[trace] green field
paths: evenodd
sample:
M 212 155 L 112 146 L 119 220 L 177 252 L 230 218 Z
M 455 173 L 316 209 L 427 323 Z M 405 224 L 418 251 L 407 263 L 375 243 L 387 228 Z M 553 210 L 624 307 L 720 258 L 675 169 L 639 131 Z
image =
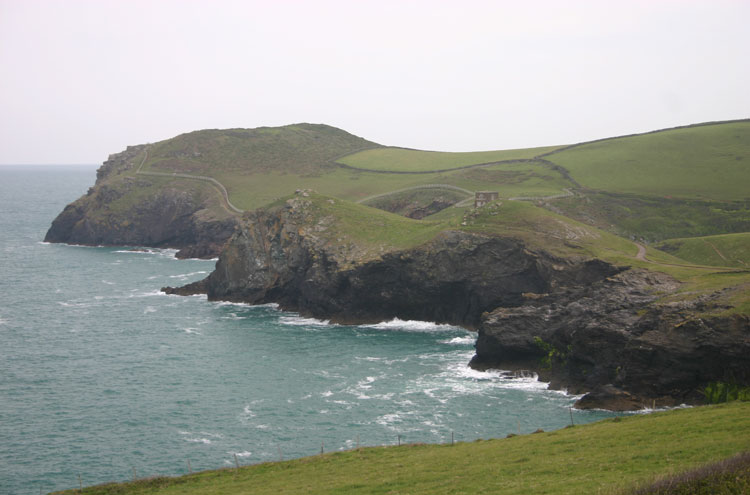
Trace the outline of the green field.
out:
M 579 183 L 588 188 L 612 192 L 699 199 L 726 200 L 750 199 L 750 121 L 698 126 L 627 137 L 609 139 L 576 146 L 566 150 L 550 154 L 544 158 L 566 168 Z
M 522 494 L 575 494 L 588 493 L 619 494 L 658 476 L 682 471 L 750 449 L 750 403 L 735 402 L 725 404 L 642 415 L 631 415 L 555 431 L 451 445 L 406 445 L 398 447 L 369 447 L 294 460 L 200 473 L 174 478 L 163 478 L 85 488 L 82 493 L 92 495 L 131 494 L 189 495 L 248 494 L 375 494 L 398 493 L 421 494 L 463 493 Z M 79 493 L 73 490 L 64 493 Z
M 337 159 L 337 162 L 359 169 L 398 172 L 421 172 L 444 171 L 472 165 L 490 163 L 507 160 L 529 159 L 557 148 L 556 146 L 535 148 L 507 150 L 468 152 L 447 152 L 425 151 L 400 148 L 381 148 L 362 151 Z
M 750 233 L 738 233 L 721 235 L 691 238 L 673 239 L 659 243 L 657 247 L 687 261 L 705 265 L 750 268 Z

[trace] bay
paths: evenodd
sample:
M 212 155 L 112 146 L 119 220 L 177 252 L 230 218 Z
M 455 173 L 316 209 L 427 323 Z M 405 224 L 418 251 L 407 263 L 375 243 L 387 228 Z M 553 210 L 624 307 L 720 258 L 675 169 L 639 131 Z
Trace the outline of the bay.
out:
M 275 306 L 250 306 L 206 301 L 205 297 L 165 296 L 158 288 L 203 279 L 213 268 L 214 260 L 176 260 L 170 250 L 70 246 L 40 242 L 55 215 L 94 183 L 95 169 L 90 166 L 0 166 L 0 440 L 0 493 L 23 494 L 77 487 L 79 474 L 84 485 L 149 476 L 184 474 L 189 470 L 211 469 L 234 465 L 235 454 L 242 465 L 368 445 L 422 442 L 468 441 L 567 426 L 575 397 L 551 390 L 534 379 L 511 379 L 501 372 L 479 373 L 466 367 L 473 353 L 474 334 L 458 327 L 396 320 L 368 326 L 339 326 L 278 310 Z M 576 423 L 588 422 L 612 415 L 603 411 L 572 411 Z

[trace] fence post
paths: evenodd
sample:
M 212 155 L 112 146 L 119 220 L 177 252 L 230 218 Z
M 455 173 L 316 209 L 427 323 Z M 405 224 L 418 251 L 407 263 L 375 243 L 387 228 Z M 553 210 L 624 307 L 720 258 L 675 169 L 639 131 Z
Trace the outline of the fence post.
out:
M 454 445 L 454 433 L 452 430 L 451 435 L 451 445 Z
M 569 407 L 569 410 L 571 422 L 571 426 L 574 426 L 574 422 L 572 412 L 572 407 Z
M 279 456 L 279 461 L 283 461 L 282 450 L 281 452 L 280 446 L 277 445 L 278 452 Z
M 402 445 L 401 444 L 401 436 L 399 433 L 398 438 L 398 446 Z
M 238 455 L 234 454 L 234 458 L 236 466 L 237 471 L 239 471 L 239 465 L 238 461 L 237 456 Z
M 82 475 L 78 474 L 79 486 L 79 492 L 82 492 L 82 483 L 81 476 Z
M 192 474 L 192 471 L 190 461 L 191 460 L 187 459 L 187 464 L 189 473 Z
M 133 481 L 137 481 L 137 474 L 136 469 L 133 465 L 132 469 L 133 471 Z

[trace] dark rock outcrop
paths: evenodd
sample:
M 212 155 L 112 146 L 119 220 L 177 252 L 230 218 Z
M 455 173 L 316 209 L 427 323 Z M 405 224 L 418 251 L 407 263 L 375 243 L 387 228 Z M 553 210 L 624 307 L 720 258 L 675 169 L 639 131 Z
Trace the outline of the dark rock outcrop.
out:
M 615 266 L 599 260 L 562 259 L 543 251 L 530 249 L 519 239 L 458 231 L 445 231 L 428 243 L 409 249 L 391 249 L 376 255 L 363 251 L 361 247 L 326 234 L 330 223 L 309 212 L 310 201 L 297 196 L 274 210 L 249 212 L 221 255 L 214 272 L 204 281 L 167 292 L 182 294 L 207 293 L 209 298 L 256 304 L 275 302 L 285 309 L 342 323 L 366 323 L 394 318 L 427 320 L 479 329 L 475 356 L 470 365 L 477 369 L 534 370 L 554 388 L 565 388 L 574 393 L 593 392 L 579 402 L 578 407 L 622 410 L 701 402 L 700 387 L 717 380 L 750 384 L 750 322 L 747 316 L 715 317 L 699 316 L 717 304 L 710 295 L 671 303 L 660 303 L 664 295 L 676 292 L 680 284 L 666 274 Z
M 665 274 L 633 269 L 582 287 L 568 288 L 513 308 L 497 308 L 485 317 L 478 331 L 477 352 L 470 365 L 476 368 L 534 368 L 556 388 L 565 388 L 576 393 L 595 391 L 594 395 L 579 402 L 580 407 L 632 408 L 621 404 L 649 406 L 700 402 L 700 388 L 711 381 L 734 381 L 750 384 L 750 319 L 741 315 L 726 317 L 699 317 L 701 312 L 711 308 L 711 297 L 669 304 L 655 304 L 658 295 L 675 291 L 677 283 Z
M 209 299 L 238 301 L 256 304 L 274 302 L 289 310 L 342 323 L 364 323 L 393 318 L 425 320 L 450 323 L 475 329 L 484 313 L 500 306 L 517 306 L 523 304 L 527 293 L 547 293 L 571 284 L 587 284 L 616 273 L 621 269 L 599 261 L 571 261 L 554 257 L 546 253 L 527 250 L 522 242 L 513 239 L 454 231 L 443 232 L 429 243 L 412 249 L 391 251 L 370 259 L 362 259 L 355 246 L 331 244 L 319 232 L 322 227 L 305 225 L 303 200 L 292 199 L 283 207 L 271 212 L 261 210 L 246 215 L 242 226 L 227 245 L 220 257 L 215 270 L 206 280 Z
M 163 185 L 155 187 L 154 179 L 144 176 L 117 175 L 136 167 L 135 160 L 143 147 L 137 146 L 110 157 L 97 171 L 97 183 L 82 197 L 67 206 L 53 222 L 45 237 L 45 241 L 87 245 L 142 246 L 180 249 L 176 256 L 184 258 L 210 258 L 218 256 L 224 244 L 234 231 L 237 221 L 235 217 L 211 205 L 217 201 L 218 195 L 201 194 L 200 189 Z

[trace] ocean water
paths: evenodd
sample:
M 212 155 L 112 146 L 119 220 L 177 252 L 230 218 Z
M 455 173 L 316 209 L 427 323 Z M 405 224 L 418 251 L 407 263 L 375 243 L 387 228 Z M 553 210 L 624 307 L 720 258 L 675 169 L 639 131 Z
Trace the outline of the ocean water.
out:
M 184 284 L 204 277 L 213 269 L 214 261 L 176 260 L 169 250 L 54 245 L 41 242 L 50 222 L 65 205 L 85 192 L 95 179 L 94 167 L 4 167 L 0 167 L 0 422 L 0 494 L 34 494 L 78 486 L 79 475 L 84 485 L 158 475 L 177 475 L 207 469 L 246 464 L 373 445 L 418 442 L 464 441 L 559 428 L 571 423 L 569 406 L 577 399 L 532 379 L 511 379 L 501 372 L 479 373 L 466 367 L 473 353 L 474 334 L 458 327 L 396 320 L 375 325 L 339 326 L 278 310 L 274 305 L 258 306 L 210 302 L 203 297 L 166 296 L 158 291 L 161 286 Z M 572 411 L 576 424 L 610 416 L 605 412 Z

